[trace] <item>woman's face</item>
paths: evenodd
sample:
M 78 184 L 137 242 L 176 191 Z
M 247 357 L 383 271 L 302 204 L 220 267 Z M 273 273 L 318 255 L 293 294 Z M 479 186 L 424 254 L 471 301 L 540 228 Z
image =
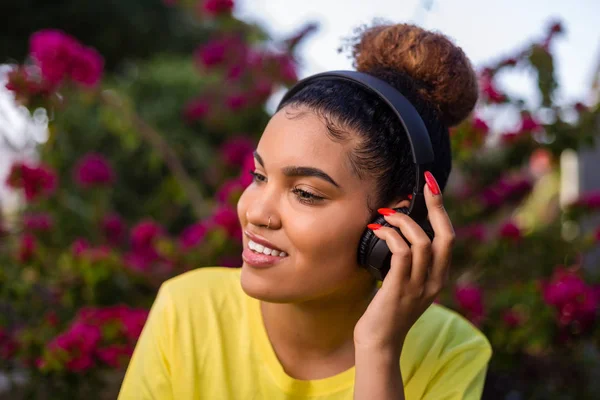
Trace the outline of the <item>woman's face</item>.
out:
M 274 115 L 268 123 L 256 149 L 254 182 L 245 190 L 238 203 L 238 215 L 244 235 L 244 250 L 241 283 L 244 291 L 251 296 L 268 302 L 293 303 L 322 299 L 344 298 L 351 294 L 363 294 L 372 287 L 373 281 L 366 270 L 358 266 L 356 258 L 359 239 L 370 220 L 366 197 L 376 189 L 371 181 L 359 179 L 351 170 L 348 154 L 356 144 L 355 136 L 350 135 L 348 140 L 342 143 L 332 141 L 322 120 L 306 108 L 295 109 L 291 115 L 285 108 Z M 248 246 L 254 234 L 255 241 L 266 240 L 274 247 L 288 254 L 283 257 L 258 256 Z

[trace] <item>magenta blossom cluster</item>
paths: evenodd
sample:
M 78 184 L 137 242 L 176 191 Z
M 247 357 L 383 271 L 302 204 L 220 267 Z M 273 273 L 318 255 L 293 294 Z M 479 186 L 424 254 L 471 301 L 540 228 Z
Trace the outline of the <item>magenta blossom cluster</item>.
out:
M 111 254 L 111 248 L 107 246 L 98 246 L 92 247 L 86 239 L 82 238 L 77 238 L 71 246 L 71 250 L 73 255 L 76 259 L 84 259 L 88 260 L 92 262 L 96 262 L 108 259 Z
M 165 235 L 163 227 L 155 221 L 151 219 L 146 219 L 141 221 L 132 228 L 130 235 L 131 249 L 124 257 L 125 264 L 134 271 L 142 272 L 146 272 L 154 265 L 160 264 L 162 267 L 171 268 L 171 262 L 158 252 L 157 245 L 158 240 Z
M 465 226 L 456 228 L 456 236 L 459 240 L 464 241 L 471 244 L 473 240 L 478 243 L 483 243 L 486 239 L 486 229 L 484 225 L 479 223 L 475 223 Z
M 488 69 L 484 69 L 480 76 L 479 81 L 479 85 L 482 99 L 490 103 L 501 103 L 506 102 L 507 98 L 497 87 L 494 81 L 494 76 L 492 71 Z
M 454 296 L 460 310 L 474 325 L 478 326 L 482 323 L 484 316 L 484 308 L 482 292 L 478 286 L 471 284 L 464 284 L 456 287 L 455 289 Z
M 492 208 L 499 207 L 509 201 L 519 201 L 530 192 L 533 187 L 531 180 L 526 177 L 508 178 L 504 177 L 499 179 L 496 183 L 484 189 L 479 196 L 481 203 L 487 208 Z
M 211 16 L 211 17 L 225 15 L 230 15 L 234 7 L 234 0 L 201 0 L 198 5 L 201 14 Z
M 560 267 L 554 271 L 550 280 L 541 282 L 541 288 L 545 302 L 554 308 L 556 312 L 557 322 L 560 327 L 571 327 L 577 332 L 582 332 L 587 330 L 592 327 L 597 318 L 598 308 L 600 300 L 600 292 L 599 288 L 588 285 L 577 272 Z
M 600 191 L 590 191 L 580 195 L 580 196 L 576 201 L 571 204 L 571 206 L 584 208 L 590 210 L 600 210 Z
M 39 232 L 47 232 L 51 230 L 54 224 L 52 216 L 46 213 L 32 213 L 24 215 L 23 220 L 23 224 L 24 228 L 28 231 Z
M 218 90 L 211 94 L 207 93 L 200 97 L 192 99 L 186 106 L 183 112 L 185 119 L 191 123 L 201 119 L 205 119 L 208 115 L 222 110 L 229 111 L 240 111 L 252 105 L 263 103 L 270 96 L 277 84 L 291 84 L 297 80 L 296 63 L 290 54 L 270 51 L 263 48 L 255 48 L 248 44 L 243 37 L 233 34 L 227 34 L 212 39 L 197 48 L 194 54 L 196 64 L 201 72 L 206 73 L 212 72 L 218 69 L 224 76 L 227 90 Z
M 106 158 L 99 154 L 93 153 L 88 153 L 81 158 L 76 164 L 74 170 L 74 179 L 78 185 L 84 188 L 99 186 L 107 186 L 113 183 L 115 179 L 115 174 L 112 168 Z
M 79 311 L 75 319 L 69 328 L 50 342 L 47 347 L 47 351 L 44 357 L 38 361 L 38 368 L 50 368 L 63 367 L 72 372 L 82 373 L 96 366 L 107 366 L 113 368 L 123 367 L 131 355 L 136 342 L 141 332 L 148 315 L 148 311 L 143 309 L 134 309 L 124 306 L 114 306 L 105 308 L 84 308 Z
M 13 334 L 0 326 L 0 360 L 4 360 L 6 361 L 11 360 L 17 351 L 18 347 L 18 343 Z
M 117 245 L 121 243 L 125 236 L 127 232 L 127 227 L 125 223 L 122 218 L 117 213 L 111 213 L 104 216 L 101 223 L 103 232 L 106 239 L 111 245 Z
M 32 166 L 22 162 L 13 163 L 5 184 L 14 189 L 23 189 L 27 201 L 32 202 L 42 197 L 46 197 L 52 194 L 55 190 L 57 186 L 57 177 L 54 171 L 45 165 Z
M 520 140 L 529 138 L 532 133 L 538 132 L 543 129 L 543 125 L 539 122 L 531 115 L 528 113 L 524 113 L 521 118 L 520 124 L 517 130 L 506 132 L 501 136 L 502 143 L 509 145 L 515 142 Z
M 499 237 L 502 238 L 514 241 L 519 241 L 522 237 L 522 231 L 516 223 L 512 221 L 505 221 L 500 227 L 498 233 Z
M 95 49 L 84 46 L 71 36 L 59 30 L 49 29 L 36 32 L 30 37 L 30 54 L 40 68 L 43 79 L 53 85 L 57 86 L 65 80 L 69 79 L 85 87 L 95 87 L 100 80 L 103 70 L 103 58 Z

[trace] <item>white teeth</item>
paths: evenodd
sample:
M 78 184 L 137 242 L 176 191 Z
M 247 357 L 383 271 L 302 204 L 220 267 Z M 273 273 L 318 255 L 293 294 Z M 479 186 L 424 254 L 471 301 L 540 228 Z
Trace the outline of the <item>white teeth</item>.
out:
M 265 254 L 266 255 L 276 256 L 283 257 L 287 256 L 287 253 L 272 249 L 269 248 L 254 242 L 251 239 L 248 243 L 248 247 L 252 250 L 256 252 Z

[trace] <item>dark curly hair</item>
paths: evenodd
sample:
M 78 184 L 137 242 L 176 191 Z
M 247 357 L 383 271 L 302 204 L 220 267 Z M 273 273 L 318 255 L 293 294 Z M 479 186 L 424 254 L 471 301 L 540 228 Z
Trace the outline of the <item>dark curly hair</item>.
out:
M 446 36 L 407 24 L 376 24 L 372 27 L 360 26 L 345 45 L 351 47 L 355 70 L 370 74 L 384 80 L 400 91 L 414 106 L 422 118 L 429 132 L 435 158 L 431 171 L 443 191 L 451 171 L 452 161 L 448 128 L 459 123 L 469 115 L 477 100 L 478 93 L 477 78 L 470 62 L 461 49 L 453 44 Z M 361 179 L 376 179 L 378 189 L 374 198 L 369 198 L 368 203 L 372 213 L 376 208 L 407 198 L 415 184 L 415 170 L 407 137 L 398 120 L 385 104 L 374 95 L 351 82 L 321 80 L 310 84 L 280 106 L 293 117 L 293 111 L 300 106 L 306 107 L 324 120 L 332 140 L 341 142 L 353 139 L 358 135 L 359 141 L 349 158 L 354 172 Z

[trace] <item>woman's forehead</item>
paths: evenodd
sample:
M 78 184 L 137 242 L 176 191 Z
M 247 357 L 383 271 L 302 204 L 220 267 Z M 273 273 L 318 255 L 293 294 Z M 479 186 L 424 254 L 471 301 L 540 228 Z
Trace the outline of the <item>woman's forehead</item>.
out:
M 301 115 L 295 114 L 291 118 L 282 110 L 273 116 L 267 125 L 257 147 L 257 151 L 267 165 L 282 167 L 289 165 L 308 165 L 328 170 L 341 178 L 349 178 L 352 173 L 349 160 L 350 153 L 353 149 L 353 140 L 343 141 L 334 141 L 330 136 L 324 121 L 312 112 L 306 112 Z

